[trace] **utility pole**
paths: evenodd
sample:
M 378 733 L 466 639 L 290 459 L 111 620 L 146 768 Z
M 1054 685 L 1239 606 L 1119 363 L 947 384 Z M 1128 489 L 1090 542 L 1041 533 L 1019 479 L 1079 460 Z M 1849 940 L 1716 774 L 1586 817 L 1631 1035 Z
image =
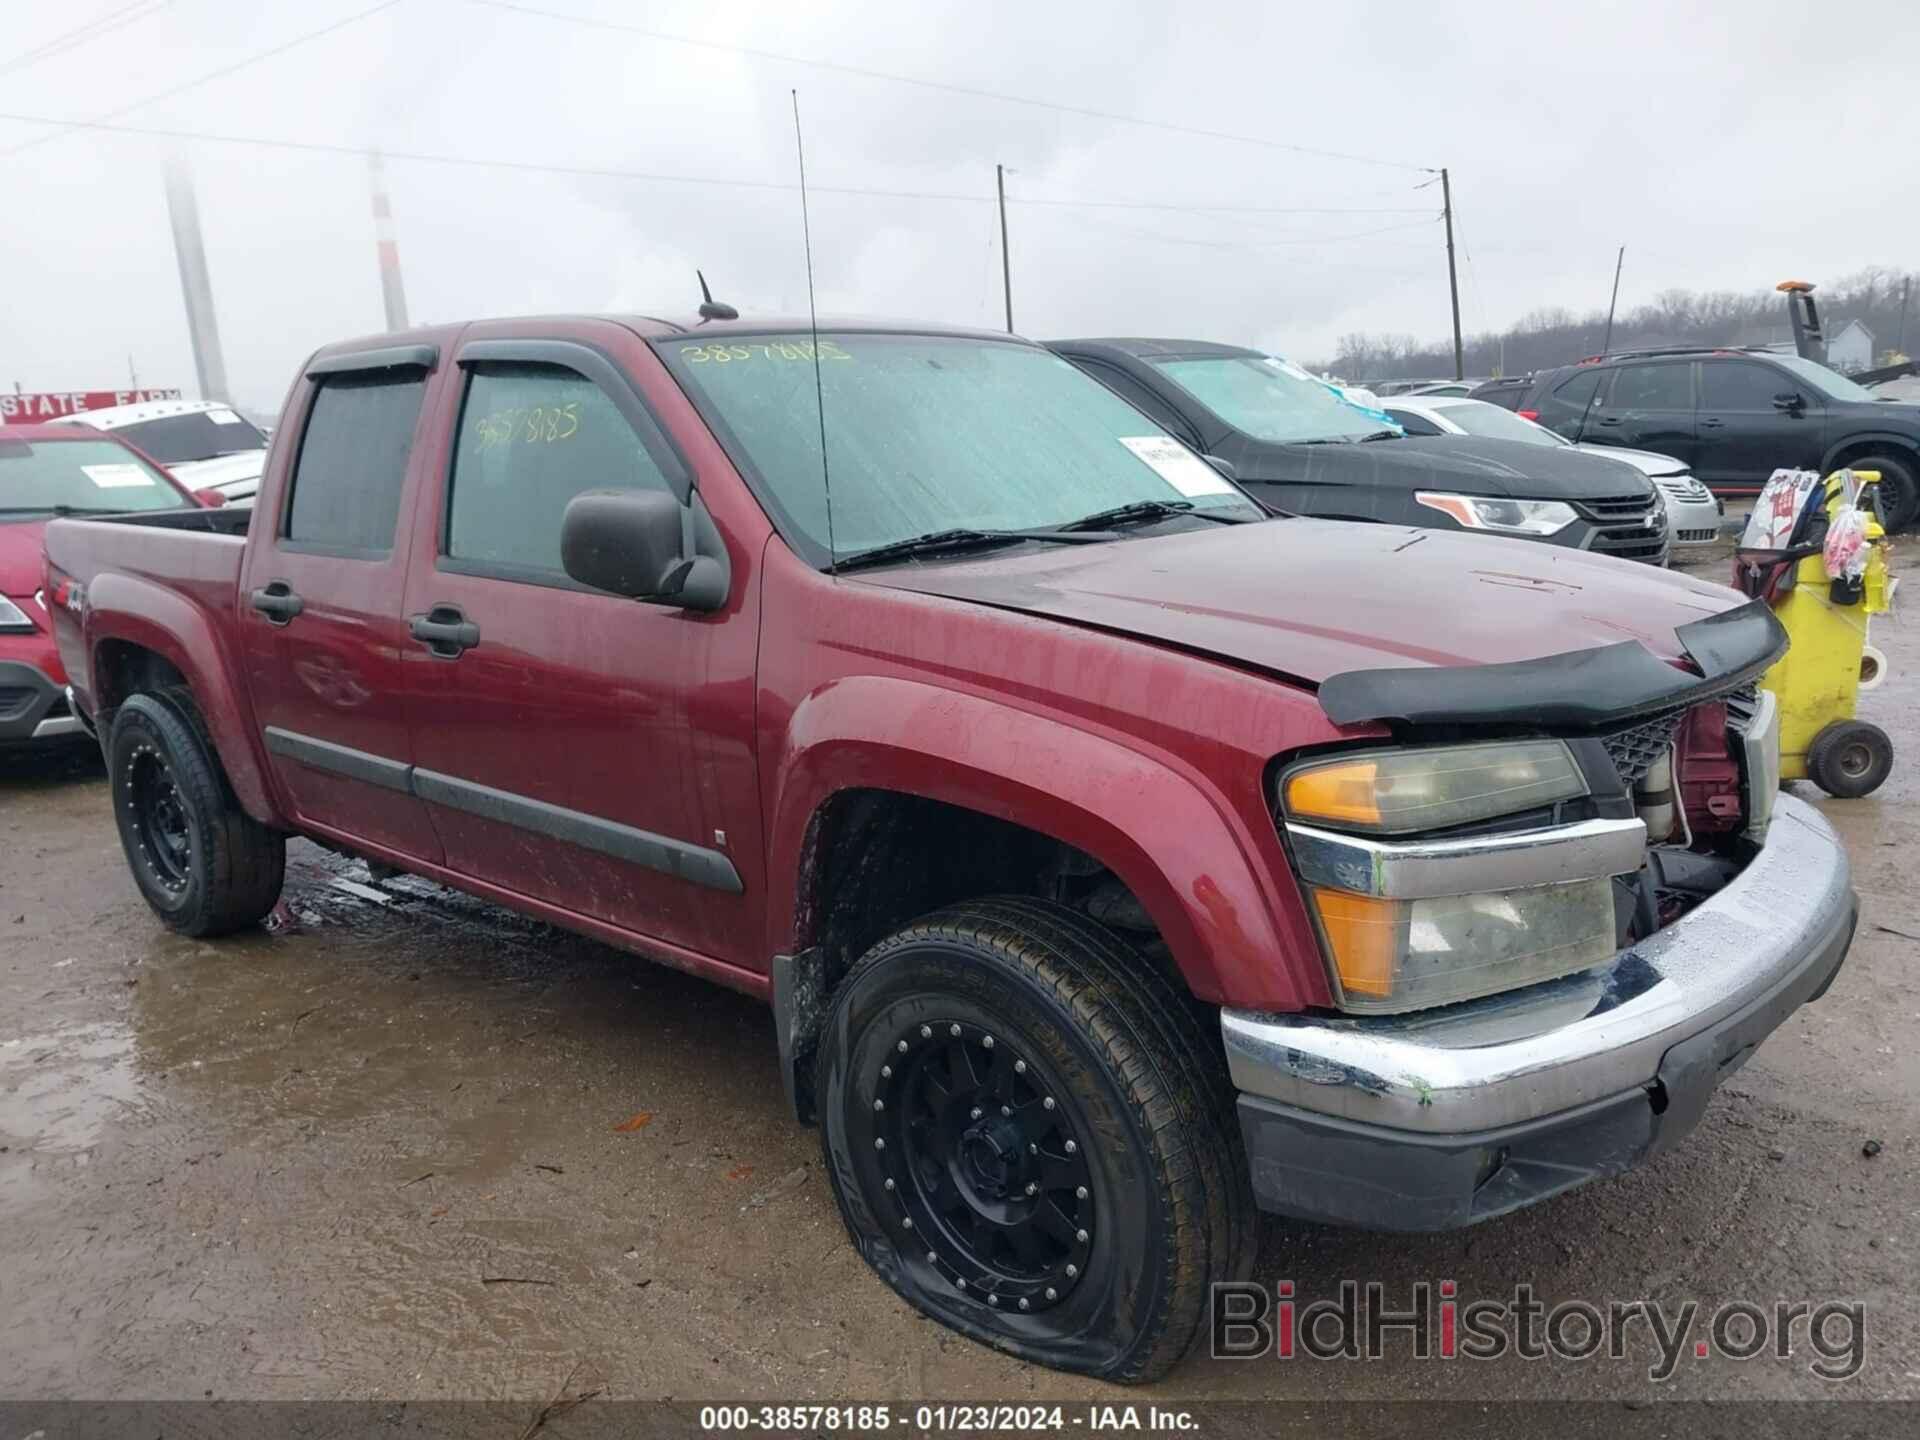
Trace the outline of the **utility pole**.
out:
M 1008 233 L 1004 179 L 1005 167 L 997 163 L 996 171 L 1003 266 L 1003 282 L 1005 301 L 1006 329 L 1010 333 L 1014 331 L 1013 315 L 1011 302 L 1010 257 L 1008 249 Z
M 385 181 L 383 159 L 377 150 L 369 153 L 369 176 L 386 326 L 389 332 L 407 330 L 408 321 L 390 202 Z
M 1613 327 L 1624 255 L 1624 244 L 1618 250 L 1615 274 L 1601 353 L 1606 354 L 1610 346 L 1611 331 Z
M 1455 380 L 1464 379 L 1464 364 L 1455 251 L 1449 170 L 1443 167 L 1441 171 L 1452 314 Z
M 166 167 L 165 186 L 199 389 L 203 400 L 230 402 L 193 182 L 183 164 L 176 162 Z
M 1905 342 L 1906 325 L 1912 275 L 1903 276 L 1902 296 L 1899 317 L 1898 334 L 1895 347 L 1896 352 L 1902 355 L 1906 355 Z

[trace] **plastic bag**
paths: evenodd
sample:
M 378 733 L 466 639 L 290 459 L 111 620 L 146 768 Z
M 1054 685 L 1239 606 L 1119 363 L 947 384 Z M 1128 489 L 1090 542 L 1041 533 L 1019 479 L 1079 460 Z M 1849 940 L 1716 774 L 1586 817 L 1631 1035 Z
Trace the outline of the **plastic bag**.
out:
M 1841 510 L 1830 523 L 1824 546 L 1824 565 L 1828 579 L 1858 582 L 1864 574 L 1869 556 L 1866 511 L 1854 503 Z

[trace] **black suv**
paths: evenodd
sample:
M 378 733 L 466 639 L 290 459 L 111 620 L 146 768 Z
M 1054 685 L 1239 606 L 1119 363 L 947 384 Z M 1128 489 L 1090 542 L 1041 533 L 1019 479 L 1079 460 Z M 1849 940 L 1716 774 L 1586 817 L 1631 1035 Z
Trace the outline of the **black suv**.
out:
M 1209 342 L 1177 339 L 1109 338 L 1051 341 L 1048 347 L 1112 389 L 1191 448 L 1229 467 L 1241 486 L 1271 508 L 1310 516 L 1429 528 L 1470 530 L 1580 549 L 1658 565 L 1668 560 L 1670 536 L 1665 508 L 1644 473 L 1630 464 L 1579 451 L 1502 438 L 1460 434 L 1411 436 L 1382 412 L 1359 407 L 1299 367 L 1256 350 Z
M 1518 411 L 1572 440 L 1657 451 L 1687 461 L 1698 478 L 1720 495 L 1756 494 L 1776 467 L 1833 470 L 1843 465 L 1882 473 L 1880 509 L 1890 529 L 1906 526 L 1920 513 L 1920 406 L 1884 400 L 1822 364 L 1772 351 L 1719 348 L 1619 352 L 1537 374 Z

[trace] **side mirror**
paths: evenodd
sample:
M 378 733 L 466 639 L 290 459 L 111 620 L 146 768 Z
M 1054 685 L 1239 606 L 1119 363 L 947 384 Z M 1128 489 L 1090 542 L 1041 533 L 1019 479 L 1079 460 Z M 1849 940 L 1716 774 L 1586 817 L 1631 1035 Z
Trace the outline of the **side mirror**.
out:
M 1804 407 L 1804 398 L 1795 392 L 1780 392 L 1773 397 L 1773 404 L 1776 409 L 1789 412 L 1798 411 Z
M 216 490 L 200 490 L 191 492 L 194 499 L 202 508 L 224 508 L 228 502 L 227 496 Z
M 671 603 L 693 609 L 713 609 L 725 602 L 726 578 L 723 568 L 710 557 L 691 554 L 689 515 L 672 494 L 657 489 L 583 492 L 568 503 L 562 521 L 561 558 L 566 574 L 583 585 L 640 600 Z
M 1205 454 L 1202 459 L 1224 477 L 1231 481 L 1237 481 L 1238 477 L 1236 468 L 1228 461 L 1216 455 Z

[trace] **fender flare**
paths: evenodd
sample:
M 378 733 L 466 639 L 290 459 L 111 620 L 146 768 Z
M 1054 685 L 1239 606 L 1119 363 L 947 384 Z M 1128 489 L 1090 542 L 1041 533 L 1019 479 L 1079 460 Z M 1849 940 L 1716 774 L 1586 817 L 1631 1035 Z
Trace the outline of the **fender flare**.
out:
M 1920 441 L 1889 431 L 1869 430 L 1850 434 L 1828 447 L 1820 467 L 1822 474 L 1829 474 L 1835 469 L 1834 458 L 1844 451 L 1865 446 L 1889 449 L 1900 452 L 1901 458 L 1920 466 Z
M 175 590 L 123 573 L 111 572 L 99 576 L 87 587 L 86 643 L 96 715 L 102 709 L 100 648 L 110 640 L 142 647 L 164 658 L 185 677 L 237 800 L 249 815 L 267 825 L 284 828 L 286 823 L 273 799 L 262 758 L 250 732 L 250 707 L 236 680 L 237 660 L 210 616 Z
M 784 753 L 773 771 L 782 778 L 770 805 L 768 950 L 790 956 L 811 942 L 801 931 L 809 833 L 823 806 L 840 792 L 862 789 L 887 790 L 956 805 L 1024 826 L 1088 853 L 1119 877 L 1147 909 L 1193 993 L 1214 1004 L 1259 997 L 1263 1008 L 1301 1008 L 1322 998 L 1303 992 L 1275 921 L 1276 891 L 1264 884 L 1251 837 L 1229 807 L 1171 764 L 1088 729 L 988 699 L 902 678 L 867 676 L 835 681 L 805 698 L 790 716 Z

